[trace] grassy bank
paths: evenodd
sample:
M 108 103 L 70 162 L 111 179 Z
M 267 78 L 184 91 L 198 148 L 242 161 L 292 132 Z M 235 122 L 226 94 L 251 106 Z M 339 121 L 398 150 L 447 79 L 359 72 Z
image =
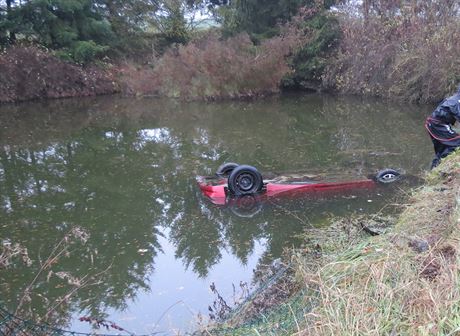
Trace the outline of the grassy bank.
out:
M 398 335 L 454 335 L 460 331 L 460 291 L 458 274 L 459 260 L 458 256 L 459 240 L 459 203 L 460 152 L 443 161 L 442 165 L 428 175 L 425 186 L 416 191 L 390 233 L 368 239 L 361 244 L 326 254 L 317 270 L 312 272 L 305 260 L 299 262 L 298 271 L 307 287 L 318 289 L 317 305 L 306 317 L 305 329 L 299 330 L 300 334 L 343 335 L 381 335 L 385 334 Z
M 283 292 L 289 292 L 288 299 L 278 304 L 276 309 L 283 305 L 287 307 L 287 314 L 281 316 L 277 313 L 271 315 L 266 311 L 259 311 L 258 316 L 254 316 L 254 308 L 249 308 L 252 313 L 244 322 L 238 321 L 233 317 L 226 326 L 226 330 L 233 325 L 235 334 L 258 335 L 268 330 L 274 335 L 457 335 L 460 331 L 460 283 L 458 273 L 460 262 L 458 255 L 460 233 L 458 229 L 460 222 L 459 202 L 460 156 L 460 151 L 445 159 L 440 166 L 427 175 L 425 185 L 415 190 L 404 210 L 398 218 L 384 218 L 393 225 L 383 234 L 374 237 L 367 234 L 361 229 L 368 224 L 369 219 L 359 218 L 347 218 L 334 222 L 328 230 L 323 229 L 306 235 L 307 247 L 292 254 L 292 269 L 284 277 Z M 299 308 L 299 292 L 303 302 Z M 254 318 L 259 319 L 259 323 L 253 325 Z M 288 324 L 290 329 L 279 327 Z M 289 302 L 295 299 L 295 306 Z M 292 283 L 288 287 L 286 281 Z

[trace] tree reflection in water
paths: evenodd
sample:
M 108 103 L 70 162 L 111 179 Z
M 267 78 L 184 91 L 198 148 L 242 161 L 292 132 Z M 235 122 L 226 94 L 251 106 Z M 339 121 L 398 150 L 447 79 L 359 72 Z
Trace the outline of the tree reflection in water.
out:
M 149 277 L 155 272 L 155 259 L 162 250 L 159 238 L 164 236 L 175 248 L 175 257 L 200 277 L 205 278 L 212 267 L 220 262 L 224 250 L 229 251 L 245 265 L 254 251 L 255 241 L 264 241 L 266 248 L 258 263 L 267 263 L 282 253 L 283 248 L 297 244 L 294 235 L 301 233 L 306 225 L 321 226 L 330 215 L 345 215 L 363 208 L 371 212 L 382 208 L 386 197 L 380 197 L 381 201 L 367 204 L 368 194 L 354 202 L 340 197 L 327 200 L 304 199 L 267 203 L 255 213 L 242 213 L 238 207 L 220 209 L 202 198 L 194 180 L 197 174 L 211 174 L 224 160 L 256 165 L 274 171 L 312 169 L 352 166 L 359 170 L 390 166 L 412 170 L 424 166 L 425 155 L 420 150 L 420 143 L 426 142 L 424 134 L 408 128 L 419 116 L 383 103 L 370 105 L 318 96 L 304 98 L 274 99 L 255 103 L 189 104 L 157 100 L 137 100 L 109 97 L 3 106 L 0 110 L 0 123 L 3 128 L 0 136 L 0 238 L 24 244 L 34 262 L 30 269 L 20 265 L 0 273 L 1 299 L 12 309 L 23 291 L 39 269 L 39 261 L 73 226 L 82 226 L 91 235 L 86 244 L 76 247 L 55 266 L 55 271 L 71 271 L 78 277 L 95 274 L 111 265 L 103 275 L 101 284 L 78 291 L 66 308 L 67 317 L 75 311 L 86 310 L 93 316 L 103 317 L 107 308 L 124 309 L 128 299 L 135 298 L 140 289 L 149 290 Z M 34 289 L 32 303 L 37 315 L 44 314 L 48 300 L 52 301 L 64 293 L 66 288 L 46 280 L 46 275 Z M 380 111 L 385 111 L 386 118 L 382 120 Z

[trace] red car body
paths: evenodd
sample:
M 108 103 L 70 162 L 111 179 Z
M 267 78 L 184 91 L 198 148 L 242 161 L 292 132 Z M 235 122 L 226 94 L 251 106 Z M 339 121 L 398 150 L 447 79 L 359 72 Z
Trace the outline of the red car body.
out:
M 341 194 L 347 194 L 357 190 L 371 190 L 377 188 L 379 184 L 373 177 L 363 178 L 363 179 L 347 181 L 320 181 L 292 182 L 278 182 L 275 180 L 268 180 L 264 181 L 264 186 L 260 193 L 256 195 L 259 201 L 275 197 L 300 197 L 304 195 L 316 197 L 326 197 Z M 198 176 L 197 181 L 203 195 L 207 197 L 213 204 L 220 205 L 227 205 L 230 194 L 227 188 L 227 178 L 222 178 Z

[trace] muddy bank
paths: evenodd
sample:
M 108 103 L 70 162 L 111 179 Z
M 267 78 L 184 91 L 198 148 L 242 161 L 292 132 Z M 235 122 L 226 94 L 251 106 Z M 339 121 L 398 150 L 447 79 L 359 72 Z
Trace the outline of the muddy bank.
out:
M 33 47 L 14 47 L 0 53 L 0 103 L 49 98 L 59 98 L 111 94 L 119 91 L 119 87 L 113 74 L 109 71 L 96 66 L 82 67 L 65 62 L 43 50 Z

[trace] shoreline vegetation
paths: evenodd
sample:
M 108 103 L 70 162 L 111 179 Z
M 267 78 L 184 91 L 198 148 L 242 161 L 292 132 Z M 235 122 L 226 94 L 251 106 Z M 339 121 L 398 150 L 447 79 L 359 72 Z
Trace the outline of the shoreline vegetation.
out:
M 395 222 L 391 232 L 368 239 L 361 244 L 336 251 L 332 254 L 333 258 L 328 260 L 315 272 L 310 272 L 305 268 L 298 269 L 306 284 L 313 283 L 319 287 L 318 305 L 307 315 L 308 325 L 305 334 L 337 335 L 342 334 L 356 334 L 379 335 L 383 334 L 414 335 L 453 335 L 459 331 L 458 317 L 460 295 L 458 274 L 459 262 L 458 256 L 459 242 L 459 204 L 460 152 L 456 153 L 443 160 L 442 164 L 426 175 L 426 184 L 414 192 L 406 208 Z
M 277 93 L 284 90 L 331 91 L 340 94 L 366 95 L 417 103 L 436 103 L 460 83 L 460 37 L 459 4 L 448 0 L 402 3 L 387 0 L 365 1 L 360 5 L 352 1 L 307 1 L 289 0 L 290 6 L 269 3 L 262 14 L 259 10 L 263 4 L 253 0 L 244 5 L 238 1 L 189 1 L 184 4 L 178 0 L 156 7 L 147 1 L 133 0 L 139 7 L 111 8 L 122 5 L 110 1 L 93 9 L 87 8 L 84 0 L 73 0 L 66 6 L 58 1 L 51 7 L 40 1 L 30 0 L 14 6 L 14 1 L 6 1 L 10 6 L 0 12 L 0 102 L 13 102 L 36 99 L 85 96 L 118 93 L 137 96 L 159 96 L 190 100 L 242 99 Z M 203 27 L 190 25 L 185 17 L 206 7 L 219 25 Z M 69 13 L 78 13 L 83 19 L 69 22 Z M 37 12 L 43 15 L 42 21 L 37 19 Z
M 202 334 L 262 335 L 266 329 L 277 335 L 455 335 L 459 332 L 460 290 L 458 272 L 460 265 L 459 253 L 460 197 L 460 151 L 442 160 L 441 165 L 425 175 L 425 184 L 414 191 L 401 214 L 396 218 L 383 218 L 390 224 L 390 229 L 380 235 L 370 236 L 361 229 L 373 219 L 357 218 L 345 218 L 331 223 L 332 233 L 323 232 L 312 241 L 307 233 L 305 237 L 308 247 L 290 252 L 291 263 L 290 270 L 279 282 L 284 294 L 276 305 L 287 305 L 291 312 L 285 316 L 261 314 L 270 317 L 262 324 L 248 324 L 253 318 L 254 310 L 262 304 L 254 299 L 241 314 L 215 326 L 221 332 L 213 333 L 213 329 L 207 330 Z M 267 300 L 275 300 L 280 291 L 271 289 Z M 283 329 L 279 319 L 290 320 L 290 330 Z M 300 295 L 302 304 L 292 304 L 292 300 L 299 302 Z

